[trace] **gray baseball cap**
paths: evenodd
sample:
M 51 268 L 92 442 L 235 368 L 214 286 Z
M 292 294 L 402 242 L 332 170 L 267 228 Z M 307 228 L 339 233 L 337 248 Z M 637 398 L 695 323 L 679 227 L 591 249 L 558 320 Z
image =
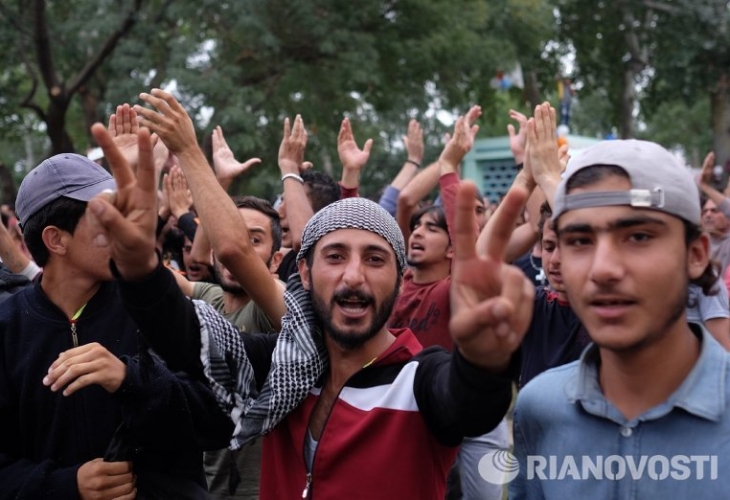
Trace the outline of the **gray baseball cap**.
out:
M 308 252 L 316 245 L 317 241 L 330 232 L 340 229 L 360 229 L 369 231 L 377 234 L 384 238 L 393 248 L 397 261 L 399 273 L 403 271 L 407 265 L 405 247 L 403 236 L 395 220 L 389 213 L 376 203 L 368 199 L 354 197 L 342 199 L 326 206 L 314 215 L 308 222 L 303 231 L 301 248 L 297 256 L 297 261 L 306 258 Z
M 15 206 L 15 210 L 22 228 L 29 218 L 49 203 L 61 197 L 65 197 L 81 201 L 87 202 L 105 189 L 116 190 L 116 183 L 110 173 L 86 157 L 77 154 L 65 153 L 51 157 L 45 160 L 25 176 L 18 191 Z
M 587 149 L 569 162 L 563 178 L 556 191 L 553 215 L 555 221 L 565 211 L 593 207 L 623 205 L 658 210 L 683 219 L 698 226 L 701 222 L 701 214 L 699 190 L 688 168 L 681 164 L 677 157 L 658 144 L 646 141 L 634 140 L 612 140 L 601 142 Z M 572 176 L 582 169 L 598 165 L 609 165 L 621 167 L 628 175 L 633 189 L 626 191 L 616 191 L 588 192 L 576 194 L 567 194 L 566 187 Z

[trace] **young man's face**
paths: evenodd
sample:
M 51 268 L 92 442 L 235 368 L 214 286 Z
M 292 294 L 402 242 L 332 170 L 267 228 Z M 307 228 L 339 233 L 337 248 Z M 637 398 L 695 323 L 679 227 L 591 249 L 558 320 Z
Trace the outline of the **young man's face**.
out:
M 86 275 L 90 276 L 99 281 L 108 281 L 113 279 L 111 273 L 109 266 L 110 253 L 108 247 L 100 247 L 93 243 L 93 237 L 97 234 L 88 216 L 85 214 L 80 218 L 72 236 L 64 231 L 68 238 L 66 250 L 67 263 L 74 266 Z
M 271 220 L 267 215 L 257 210 L 248 208 L 238 208 L 239 211 L 248 229 L 250 242 L 254 250 L 264 263 L 270 268 L 272 259 L 274 255 L 272 249 L 273 239 L 271 227 Z M 214 268 L 217 280 L 222 289 L 230 293 L 237 294 L 241 294 L 245 292 L 239 283 L 233 276 L 218 260 L 214 258 Z
M 686 245 L 684 224 L 679 218 L 654 210 L 633 208 L 629 206 L 609 206 L 574 210 L 563 213 L 557 222 L 557 229 L 562 261 L 562 274 L 571 305 L 585 326 L 591 337 L 599 346 L 615 351 L 635 351 L 660 340 L 673 329 L 686 327 L 683 323 L 689 278 L 699 278 L 707 264 L 707 238 L 701 238 Z M 611 176 L 592 185 L 572 190 L 570 194 L 593 191 L 628 190 L 631 186 L 627 178 Z
M 343 349 L 356 349 L 382 331 L 392 311 L 398 291 L 399 279 L 395 253 L 387 241 L 373 232 L 357 229 L 340 229 L 327 234 L 318 241 L 312 250 L 313 254 L 311 270 L 303 260 L 298 263 L 304 286 L 311 292 L 315 309 L 322 323 L 324 332 Z
M 416 268 L 426 268 L 431 265 L 443 263 L 445 261 L 450 261 L 453 255 L 449 238 L 448 232 L 436 224 L 436 216 L 432 213 L 428 212 L 423 214 L 414 227 L 408 242 L 408 253 L 407 257 L 409 265 Z
M 558 294 L 561 300 L 567 300 L 565 287 L 562 275 L 560 250 L 558 246 L 558 238 L 551 220 L 546 220 L 543 226 L 543 235 L 541 241 L 541 254 L 542 266 L 547 276 L 548 281 L 551 286 Z
M 208 267 L 205 265 L 194 261 L 191 254 L 192 246 L 192 242 L 186 237 L 184 240 L 183 249 L 183 261 L 185 268 L 186 276 L 188 280 L 193 282 L 204 281 L 209 281 L 211 277 Z
M 718 209 L 716 204 L 712 200 L 708 199 L 705 203 L 702 210 L 702 221 L 703 229 L 714 236 L 724 236 L 730 229 L 730 222 L 724 214 Z

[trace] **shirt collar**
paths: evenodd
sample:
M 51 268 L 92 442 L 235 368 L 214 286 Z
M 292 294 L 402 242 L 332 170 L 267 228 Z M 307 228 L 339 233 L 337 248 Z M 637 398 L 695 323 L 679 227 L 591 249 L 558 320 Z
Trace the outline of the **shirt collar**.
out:
M 720 421 L 726 406 L 726 384 L 729 355 L 725 350 L 709 333 L 702 325 L 688 324 L 695 334 L 701 339 L 700 356 L 691 371 L 676 391 L 661 406 L 649 410 L 639 419 L 646 420 L 662 416 L 675 406 L 699 417 L 714 421 Z M 614 408 L 602 393 L 598 379 L 599 351 L 597 345 L 591 344 L 582 353 L 577 370 L 566 386 L 566 395 L 571 403 L 580 402 L 587 412 L 608 417 Z M 654 411 L 666 407 L 667 411 Z

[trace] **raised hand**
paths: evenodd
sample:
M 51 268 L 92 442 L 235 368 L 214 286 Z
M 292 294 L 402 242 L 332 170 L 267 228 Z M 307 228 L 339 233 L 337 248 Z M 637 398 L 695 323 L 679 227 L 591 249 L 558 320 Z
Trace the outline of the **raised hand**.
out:
M 132 108 L 139 117 L 140 126 L 148 128 L 152 132 L 158 135 L 173 154 L 180 155 L 190 149 L 199 149 L 193 123 L 187 112 L 177 100 L 170 94 L 159 89 L 152 89 L 150 94 L 140 93 L 140 99 L 155 108 L 155 110 L 136 105 Z
M 526 173 L 530 173 L 545 195 L 546 200 L 552 205 L 556 188 L 560 181 L 561 175 L 564 168 L 561 162 L 557 141 L 555 109 L 546 103 L 536 106 L 534 117 L 529 119 L 527 125 L 527 150 L 524 164 Z
M 61 353 L 51 366 L 43 380 L 43 384 L 49 387 L 54 392 L 64 388 L 63 395 L 68 396 L 80 389 L 92 385 L 100 385 L 109 393 L 115 393 L 121 385 L 126 375 L 126 365 L 99 343 L 91 343 L 67 350 Z
M 157 213 L 157 195 L 152 147 L 149 131 L 143 128 L 138 131 L 139 162 L 136 174 L 114 143 L 106 128 L 100 124 L 94 124 L 91 129 L 93 136 L 104 152 L 117 185 L 117 191 L 113 193 L 102 193 L 90 201 L 87 206 L 87 212 L 96 229 L 93 239 L 94 245 L 109 246 L 110 255 L 122 277 L 131 280 L 139 279 L 148 276 L 156 267 L 159 261 L 155 252 Z
M 698 179 L 699 184 L 707 186 L 712 184 L 714 174 L 715 158 L 715 153 L 711 151 L 706 156 L 703 163 Z
M 183 215 L 189 211 L 193 204 L 193 198 L 188 186 L 187 179 L 179 166 L 173 166 L 170 170 L 169 174 L 165 176 L 165 187 L 167 194 L 170 211 L 172 215 L 179 219 Z
M 503 210 L 496 212 L 485 231 L 489 231 L 484 255 L 478 257 L 475 249 L 476 235 L 474 231 L 474 208 L 476 196 L 476 188 L 473 183 L 462 181 L 457 197 L 454 236 L 455 257 L 452 264 L 450 297 L 452 314 L 449 325 L 451 335 L 458 349 L 467 360 L 478 366 L 498 372 L 503 371 L 509 364 L 512 355 L 519 346 L 530 323 L 533 309 L 534 288 L 521 270 L 504 262 L 505 250 L 527 196 L 527 190 L 513 187 L 502 200 Z
M 77 470 L 77 486 L 81 500 L 133 500 L 136 496 L 135 478 L 132 469 L 132 462 L 106 462 L 100 458 L 85 463 Z
M 108 125 L 108 131 L 115 144 L 130 165 L 135 169 L 137 164 L 137 133 L 139 129 L 136 112 L 126 103 L 116 107 L 115 113 L 110 114 Z
M 473 146 L 475 138 L 480 126 L 474 124 L 480 116 L 482 111 L 480 106 L 473 106 L 465 116 L 458 118 L 454 126 L 454 131 L 452 135 L 448 137 L 447 142 L 439 158 L 442 175 L 445 171 L 456 171 L 464 156 L 470 151 Z
M 528 120 L 525 115 L 517 111 L 510 109 L 509 114 L 510 118 L 514 120 L 518 123 L 518 130 L 515 130 L 514 124 L 508 124 L 507 128 L 509 136 L 509 142 L 512 153 L 516 163 L 524 163 L 527 143 L 526 127 Z
M 401 137 L 406 149 L 408 161 L 421 165 L 424 157 L 424 148 L 423 131 L 418 121 L 411 119 L 408 125 L 407 135 Z
M 373 142 L 370 138 L 364 144 L 362 150 L 358 147 L 353 134 L 351 125 L 348 118 L 343 118 L 338 136 L 338 153 L 340 161 L 344 169 L 351 169 L 359 172 L 368 161 Z
M 260 158 L 252 158 L 243 163 L 236 160 L 232 151 L 226 141 L 221 127 L 217 126 L 213 132 L 212 138 L 213 160 L 214 169 L 219 183 L 227 189 L 234 179 L 246 172 L 255 165 L 261 163 Z
M 281 141 L 278 157 L 278 162 L 282 175 L 289 173 L 297 174 L 307 168 L 304 165 L 304 154 L 308 138 L 307 133 L 300 115 L 296 115 L 292 128 L 290 125 L 289 117 L 285 118 L 282 142 Z

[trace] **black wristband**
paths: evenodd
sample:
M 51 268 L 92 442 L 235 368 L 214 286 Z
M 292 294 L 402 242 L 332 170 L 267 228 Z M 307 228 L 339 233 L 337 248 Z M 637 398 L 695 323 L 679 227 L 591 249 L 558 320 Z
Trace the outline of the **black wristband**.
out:
M 417 168 L 421 168 L 421 166 L 418 162 L 408 159 L 404 161 L 406 162 L 404 163 L 409 163 L 416 166 Z

